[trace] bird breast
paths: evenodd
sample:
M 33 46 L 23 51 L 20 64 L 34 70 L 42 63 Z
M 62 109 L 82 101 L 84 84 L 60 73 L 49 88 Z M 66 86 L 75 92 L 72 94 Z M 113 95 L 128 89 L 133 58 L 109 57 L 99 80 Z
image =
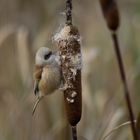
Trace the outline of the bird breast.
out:
M 47 67 L 47 66 L 43 68 L 43 70 L 41 78 L 39 85 L 39 88 L 43 95 L 51 94 L 53 92 L 57 89 L 58 89 L 61 83 L 61 75 L 60 68 L 58 67 Z

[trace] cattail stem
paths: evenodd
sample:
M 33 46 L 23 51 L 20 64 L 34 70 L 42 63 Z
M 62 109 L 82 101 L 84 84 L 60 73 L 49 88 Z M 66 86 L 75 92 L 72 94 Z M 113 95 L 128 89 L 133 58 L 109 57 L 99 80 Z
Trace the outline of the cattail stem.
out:
M 140 140 L 140 111 L 137 118 L 136 129 L 137 133 L 137 137 L 139 137 L 136 139 Z
M 131 127 L 133 135 L 134 140 L 137 140 L 137 135 L 136 131 L 135 122 L 132 120 L 135 120 L 132 108 L 130 97 L 128 86 L 125 73 L 123 62 L 120 50 L 118 39 L 117 35 L 114 31 L 112 34 L 112 39 L 114 43 L 114 47 L 118 63 L 120 72 L 121 78 L 123 84 L 125 97 L 127 106 L 128 108 L 129 115 L 131 123 Z
M 72 134 L 73 140 L 77 140 L 77 130 L 76 126 L 72 126 Z
M 60 57 L 61 67 L 63 77 L 64 87 L 64 99 L 67 117 L 68 121 L 71 126 L 72 130 L 72 134 L 73 140 L 77 140 L 77 133 L 76 126 L 80 120 L 81 119 L 82 107 L 82 94 L 81 75 L 81 66 L 82 60 L 80 40 L 80 35 L 78 29 L 74 26 L 72 24 L 72 0 L 66 0 L 66 22 L 65 26 L 61 29 L 60 33 L 59 33 L 54 37 L 57 44 L 59 48 L 59 53 Z
M 137 140 L 137 134 L 135 124 L 133 120 L 134 120 L 134 116 L 132 108 L 131 100 L 130 99 L 128 87 L 126 78 L 124 69 L 123 62 L 121 54 L 118 40 L 116 32 L 119 26 L 120 20 L 119 16 L 119 12 L 117 4 L 115 0 L 100 0 L 100 4 L 103 12 L 103 14 L 107 23 L 108 28 L 112 33 L 113 31 L 112 35 L 112 39 L 114 43 L 114 47 L 118 63 L 120 72 L 120 74 L 124 89 L 125 98 L 128 110 L 131 123 L 131 127 L 134 140 Z
M 72 0 L 66 0 L 66 24 L 68 25 L 72 25 Z

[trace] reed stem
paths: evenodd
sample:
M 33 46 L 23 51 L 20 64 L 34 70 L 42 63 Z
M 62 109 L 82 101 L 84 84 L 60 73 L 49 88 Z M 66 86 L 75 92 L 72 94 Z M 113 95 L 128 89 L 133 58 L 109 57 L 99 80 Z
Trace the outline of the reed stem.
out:
M 130 99 L 130 95 L 127 82 L 125 72 L 122 58 L 121 54 L 118 40 L 118 37 L 115 31 L 114 33 L 113 31 L 112 35 L 112 39 L 114 43 L 114 47 L 118 63 L 120 72 L 120 74 L 123 85 L 125 98 L 128 110 L 131 123 L 131 127 L 134 140 L 138 140 L 137 137 L 136 129 L 135 124 L 136 123 L 132 120 L 135 120 L 134 115 L 132 108 L 131 100 Z
M 72 126 L 72 134 L 73 140 L 77 140 L 77 131 L 76 126 Z
M 66 0 L 66 24 L 68 25 L 72 25 L 72 0 Z

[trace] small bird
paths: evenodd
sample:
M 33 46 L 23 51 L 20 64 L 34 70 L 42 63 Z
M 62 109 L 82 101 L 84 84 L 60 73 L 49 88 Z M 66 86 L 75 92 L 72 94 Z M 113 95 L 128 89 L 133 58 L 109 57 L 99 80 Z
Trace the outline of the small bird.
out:
M 33 115 L 35 111 L 37 106 L 40 101 L 44 96 L 53 93 L 57 88 L 58 90 L 60 86 L 62 81 L 61 71 L 59 59 L 59 56 L 57 52 L 56 53 L 51 51 L 49 48 L 45 47 L 41 47 L 37 52 L 35 58 L 35 64 L 33 78 L 34 76 L 34 92 L 37 97 L 37 99 L 33 109 L 32 115 Z

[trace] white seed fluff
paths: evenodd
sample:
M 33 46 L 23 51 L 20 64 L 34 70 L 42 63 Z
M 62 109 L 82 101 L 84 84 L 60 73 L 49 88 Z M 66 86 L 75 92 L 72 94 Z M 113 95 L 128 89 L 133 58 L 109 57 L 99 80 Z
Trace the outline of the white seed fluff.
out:
M 71 95 L 72 99 L 73 98 L 77 96 L 77 92 L 73 91 Z

